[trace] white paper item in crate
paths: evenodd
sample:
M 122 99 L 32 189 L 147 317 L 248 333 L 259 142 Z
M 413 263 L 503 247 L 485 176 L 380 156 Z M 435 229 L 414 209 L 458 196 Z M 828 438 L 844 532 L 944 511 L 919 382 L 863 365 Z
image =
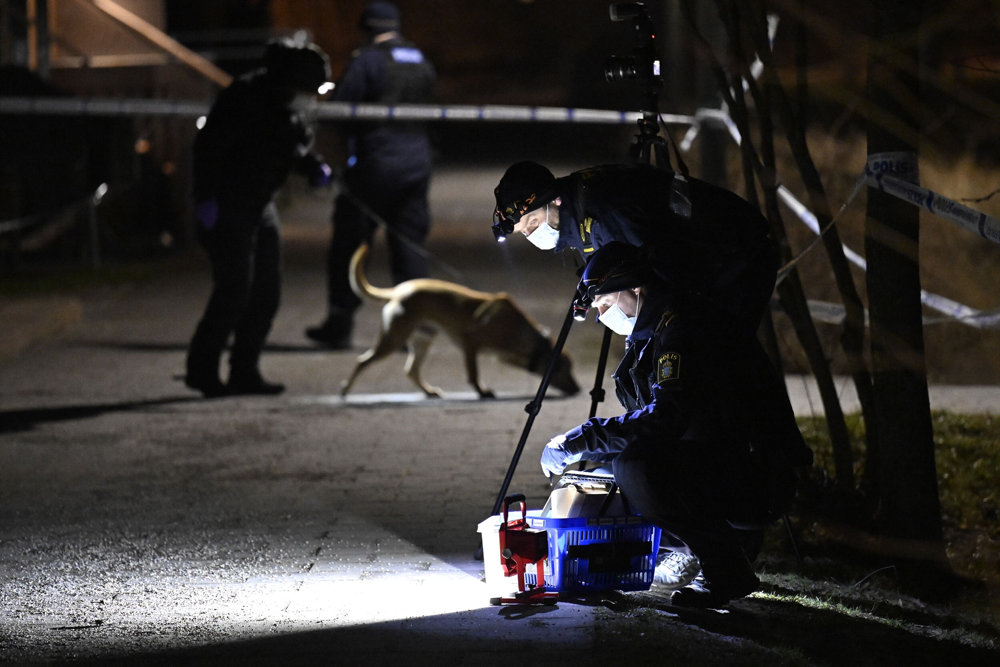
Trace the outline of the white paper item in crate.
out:
M 571 518 L 599 516 L 608 495 L 606 491 L 595 491 L 583 490 L 571 485 L 553 490 L 541 512 L 541 517 L 560 518 Z M 616 494 L 614 498 L 605 512 L 604 516 L 627 516 L 620 494 Z

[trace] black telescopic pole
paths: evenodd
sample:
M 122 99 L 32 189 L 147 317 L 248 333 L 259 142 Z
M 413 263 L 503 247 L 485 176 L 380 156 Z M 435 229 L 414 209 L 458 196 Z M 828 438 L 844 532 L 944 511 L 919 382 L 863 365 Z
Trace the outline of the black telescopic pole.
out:
M 534 421 L 538 413 L 553 372 L 558 361 L 574 319 L 574 310 L 572 301 L 560 332 L 554 345 L 549 363 L 535 396 L 534 400 L 525 407 L 528 417 L 493 508 L 492 515 L 498 515 L 501 509 L 510 484 Z M 574 287 L 574 301 L 576 296 L 576 291 Z
M 602 342 L 595 380 L 595 385 L 591 392 L 591 406 L 588 418 L 593 418 L 596 414 L 598 404 L 604 401 L 605 393 L 603 387 L 603 380 L 606 368 L 606 363 L 609 352 L 612 333 L 611 329 L 604 327 Z

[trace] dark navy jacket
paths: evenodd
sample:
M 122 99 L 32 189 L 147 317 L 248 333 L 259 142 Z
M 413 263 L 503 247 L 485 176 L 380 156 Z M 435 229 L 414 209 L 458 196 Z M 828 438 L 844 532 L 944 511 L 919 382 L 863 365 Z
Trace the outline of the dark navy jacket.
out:
M 810 464 L 812 456 L 797 427 L 790 404 L 774 368 L 757 340 L 734 336 L 710 313 L 685 309 L 675 310 L 664 298 L 643 304 L 622 360 L 614 373 L 618 398 L 627 411 L 618 417 L 591 419 L 565 434 L 565 450 L 586 460 L 609 463 L 630 444 L 641 439 L 667 446 L 679 440 L 731 447 L 733 463 L 758 460 L 760 464 L 789 468 Z
M 673 172 L 648 165 L 601 165 L 578 171 L 556 180 L 555 191 L 562 199 L 560 210 L 560 237 L 555 250 L 577 248 L 585 257 L 612 239 L 638 246 L 647 243 L 669 243 L 672 239 L 711 248 L 737 248 L 759 244 L 768 238 L 768 222 L 745 200 L 731 192 L 694 178 L 677 179 Z M 686 201 L 689 213 L 682 211 Z
M 428 103 L 437 74 L 432 65 L 414 44 L 400 37 L 380 43 L 366 46 L 356 52 L 334 90 L 332 99 L 338 101 L 394 105 Z M 349 167 L 363 172 L 354 176 L 373 181 L 390 180 L 398 185 L 428 177 L 432 167 L 432 146 L 424 123 L 392 121 L 388 122 L 361 122 L 351 125 L 348 146 L 352 158 Z
M 576 248 L 585 258 L 611 240 L 647 247 L 653 270 L 676 300 L 683 298 L 710 305 L 734 320 L 735 325 L 753 334 L 773 289 L 779 258 L 770 238 L 768 222 L 756 208 L 734 193 L 694 178 L 678 178 L 673 172 L 648 165 L 603 165 L 581 170 L 556 180 L 554 190 L 562 200 L 559 210 L 559 237 L 555 251 Z

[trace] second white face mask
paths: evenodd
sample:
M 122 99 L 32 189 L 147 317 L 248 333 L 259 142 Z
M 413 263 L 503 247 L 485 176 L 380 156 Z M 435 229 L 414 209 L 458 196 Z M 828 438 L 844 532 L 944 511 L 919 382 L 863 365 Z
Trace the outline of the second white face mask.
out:
M 599 321 L 614 332 L 620 335 L 627 336 L 632 333 L 636 321 L 636 317 L 627 316 L 623 310 L 615 303 L 598 316 Z
M 548 224 L 549 216 L 549 209 L 547 204 L 545 221 L 541 224 L 526 237 L 528 241 L 538 248 L 544 250 L 550 250 L 555 248 L 559 235 L 558 230 L 553 228 Z

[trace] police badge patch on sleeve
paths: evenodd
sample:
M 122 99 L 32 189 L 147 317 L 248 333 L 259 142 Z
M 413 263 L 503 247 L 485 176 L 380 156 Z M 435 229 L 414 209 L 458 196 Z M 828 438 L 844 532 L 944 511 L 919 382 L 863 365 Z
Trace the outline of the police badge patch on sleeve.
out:
M 680 355 L 672 352 L 661 354 L 657 361 L 657 382 L 661 383 L 666 381 L 679 379 L 679 373 Z

